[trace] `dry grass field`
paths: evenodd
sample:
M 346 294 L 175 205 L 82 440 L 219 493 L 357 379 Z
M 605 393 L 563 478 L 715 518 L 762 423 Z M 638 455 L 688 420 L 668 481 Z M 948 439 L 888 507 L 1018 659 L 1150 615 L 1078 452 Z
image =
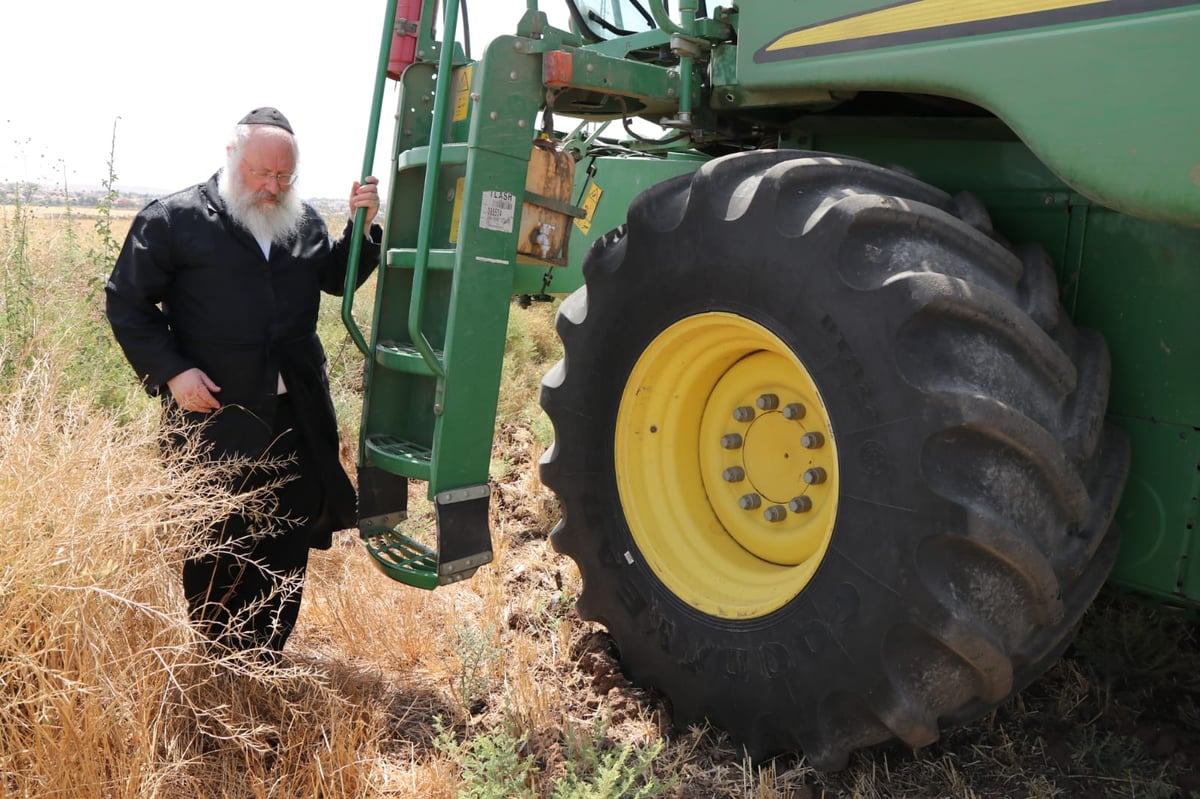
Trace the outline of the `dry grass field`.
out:
M 375 570 L 352 532 L 341 533 L 330 551 L 314 553 L 298 628 L 280 665 L 266 666 L 251 658 L 206 656 L 186 622 L 177 572 L 208 522 L 247 498 L 226 495 L 213 468 L 170 469 L 156 459 L 157 408 L 138 391 L 102 320 L 103 284 L 128 216 L 0 207 L 0 745 L 0 796 L 57 799 L 179 797 L 674 797 L 678 799 L 864 797 L 1168 797 L 1200 795 L 1200 655 L 1194 618 L 1104 594 L 1064 661 L 1020 696 L 969 727 L 947 731 L 941 742 L 918 752 L 887 745 L 858 755 L 844 772 L 821 774 L 796 757 L 749 763 L 717 729 L 672 729 L 663 701 L 625 682 L 604 629 L 579 620 L 573 606 L 581 585 L 572 562 L 552 552 L 546 537 L 558 517 L 555 499 L 536 479 L 536 462 L 552 435 L 536 404 L 538 380 L 559 355 L 551 308 L 513 309 L 492 470 L 492 519 L 497 559 L 466 583 L 427 592 L 394 584 Z M 360 365 L 330 303 L 321 326 L 333 369 L 348 467 L 352 467 Z M 413 486 L 408 524 L 415 533 L 433 524 L 423 486 Z

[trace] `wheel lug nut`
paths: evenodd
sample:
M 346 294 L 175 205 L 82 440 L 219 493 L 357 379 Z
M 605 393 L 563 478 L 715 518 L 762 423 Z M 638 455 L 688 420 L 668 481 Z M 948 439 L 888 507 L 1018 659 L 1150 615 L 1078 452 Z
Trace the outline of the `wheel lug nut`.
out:
M 820 467 L 814 467 L 805 471 L 803 475 L 803 480 L 806 484 L 813 485 L 820 484 L 826 481 L 826 471 Z
M 782 414 L 786 419 L 793 420 L 798 420 L 803 418 L 806 413 L 805 407 L 799 403 L 790 403 L 782 409 Z
M 763 515 L 765 520 L 769 522 L 779 522 L 785 520 L 788 512 L 782 505 L 773 505 L 766 508 Z
M 745 478 L 745 472 L 743 468 L 738 466 L 734 466 L 725 469 L 723 473 L 723 479 L 727 482 L 734 483 L 743 481 Z
M 733 412 L 733 417 L 735 421 L 742 422 L 751 422 L 755 417 L 755 410 L 749 406 L 738 406 Z
M 759 396 L 756 401 L 756 404 L 759 409 L 765 411 L 770 411 L 779 407 L 779 399 L 777 395 L 768 393 Z
M 720 442 L 722 448 L 732 450 L 741 448 L 743 444 L 743 440 L 741 435 L 736 433 L 722 435 Z
M 813 505 L 812 501 L 809 497 L 801 495 L 795 497 L 788 502 L 788 509 L 795 513 L 802 513 L 810 511 Z
M 739 498 L 739 507 L 744 510 L 754 510 L 761 506 L 761 497 L 756 493 L 748 493 Z
M 808 449 L 816 449 L 822 447 L 825 441 L 824 435 L 819 432 L 808 432 L 803 435 L 801 439 L 802 446 Z

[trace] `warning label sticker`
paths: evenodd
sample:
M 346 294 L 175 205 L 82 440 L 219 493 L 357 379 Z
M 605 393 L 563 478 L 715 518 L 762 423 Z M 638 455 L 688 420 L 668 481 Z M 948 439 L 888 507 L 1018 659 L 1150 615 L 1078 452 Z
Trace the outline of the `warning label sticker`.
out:
M 583 218 L 576 218 L 573 223 L 579 230 L 585 234 L 589 233 L 596 208 L 600 200 L 603 190 L 597 185 L 593 183 L 588 189 L 586 196 L 582 205 L 585 215 Z
M 468 65 L 453 71 L 453 84 L 454 88 L 453 101 L 453 121 L 458 122 L 467 119 L 468 115 L 471 83 L 473 67 Z
M 479 228 L 507 233 L 512 232 L 515 212 L 515 194 L 507 192 L 483 191 L 482 196 Z

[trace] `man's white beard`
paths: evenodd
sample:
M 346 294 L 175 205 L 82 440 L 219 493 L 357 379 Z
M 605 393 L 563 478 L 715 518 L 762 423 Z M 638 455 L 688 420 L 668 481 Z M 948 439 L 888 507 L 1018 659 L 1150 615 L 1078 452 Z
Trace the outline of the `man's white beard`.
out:
M 228 166 L 220 174 L 218 181 L 219 192 L 228 212 L 233 219 L 247 229 L 258 239 L 266 239 L 279 244 L 287 242 L 296 232 L 303 215 L 301 199 L 291 190 L 278 192 L 275 203 L 264 203 L 258 202 L 270 195 L 248 192 L 236 166 Z

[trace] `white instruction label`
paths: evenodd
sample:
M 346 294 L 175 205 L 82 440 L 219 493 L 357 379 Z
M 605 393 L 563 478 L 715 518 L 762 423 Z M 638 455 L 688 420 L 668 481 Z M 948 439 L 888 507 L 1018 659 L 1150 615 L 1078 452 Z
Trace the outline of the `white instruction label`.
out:
M 484 229 L 507 233 L 512 232 L 515 213 L 515 195 L 509 192 L 483 191 L 479 227 Z

